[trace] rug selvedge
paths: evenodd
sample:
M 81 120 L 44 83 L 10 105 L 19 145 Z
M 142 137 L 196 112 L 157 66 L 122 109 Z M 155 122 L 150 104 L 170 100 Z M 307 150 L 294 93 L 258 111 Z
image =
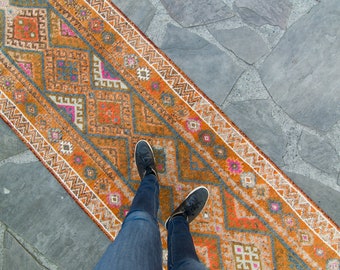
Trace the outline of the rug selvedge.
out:
M 340 239 L 338 228 L 307 198 L 198 90 L 196 86 L 139 32 L 136 27 L 107 1 L 76 1 L 68 0 L 37 4 L 33 1 L 8 1 L 7 5 L 0 7 L 2 24 L 0 113 L 2 117 L 18 134 L 94 221 L 114 240 L 139 182 L 137 173 L 132 156 L 135 143 L 142 138 L 150 140 L 154 148 L 159 165 L 161 187 L 161 203 L 160 220 L 162 224 L 173 208 L 190 189 L 201 184 L 208 186 L 212 198 L 203 214 L 192 227 L 195 242 L 201 258 L 212 269 L 244 269 L 248 266 L 252 269 L 306 269 L 310 268 L 331 269 L 338 264 Z M 165 229 L 161 225 L 161 232 L 165 246 Z

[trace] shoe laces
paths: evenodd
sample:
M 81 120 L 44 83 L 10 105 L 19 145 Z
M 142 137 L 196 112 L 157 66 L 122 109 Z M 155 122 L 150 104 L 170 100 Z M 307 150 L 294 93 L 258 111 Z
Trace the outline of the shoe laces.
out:
M 151 166 L 151 165 L 153 161 L 154 160 L 150 157 L 148 156 L 144 156 L 140 158 L 142 159 L 142 160 L 146 167 L 146 168 Z
M 190 200 L 187 205 L 186 208 L 186 212 L 189 213 L 195 213 L 198 208 L 199 210 L 201 203 L 196 201 L 194 197 L 193 200 Z

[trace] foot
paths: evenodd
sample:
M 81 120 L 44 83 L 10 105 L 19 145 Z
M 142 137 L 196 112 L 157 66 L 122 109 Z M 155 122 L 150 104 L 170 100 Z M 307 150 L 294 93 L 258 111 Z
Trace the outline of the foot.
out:
M 173 212 L 167 220 L 165 224 L 166 229 L 167 227 L 168 221 L 174 217 L 180 215 L 184 216 L 188 222 L 189 223 L 191 222 L 197 217 L 204 207 L 207 201 L 209 196 L 209 192 L 207 188 L 200 186 L 189 193 L 189 194 L 186 198 Z
M 140 140 L 136 145 L 135 150 L 135 159 L 139 175 L 142 180 L 146 175 L 153 174 L 157 176 L 157 173 L 155 164 L 155 160 L 152 148 L 148 142 L 144 140 Z

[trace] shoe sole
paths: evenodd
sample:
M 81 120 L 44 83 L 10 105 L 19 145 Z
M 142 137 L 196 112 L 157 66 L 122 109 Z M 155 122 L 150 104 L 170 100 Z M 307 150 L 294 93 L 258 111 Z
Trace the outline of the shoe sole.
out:
M 190 192 L 182 202 L 183 202 L 192 194 L 199 189 L 203 189 L 202 188 L 206 190 L 208 195 L 203 207 L 202 208 L 201 212 L 200 213 L 202 212 L 206 205 L 209 199 L 210 195 L 210 193 L 208 189 L 204 186 L 200 186 L 196 188 Z M 172 216 L 169 216 L 164 224 L 165 224 L 165 228 L 168 222 L 171 217 Z

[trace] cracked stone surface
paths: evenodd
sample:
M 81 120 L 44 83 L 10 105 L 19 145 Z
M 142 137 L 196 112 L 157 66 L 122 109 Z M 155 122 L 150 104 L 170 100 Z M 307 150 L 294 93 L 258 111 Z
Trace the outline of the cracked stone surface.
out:
M 232 91 L 229 94 L 228 98 L 228 102 L 234 103 L 239 101 L 256 100 L 260 100 L 269 99 L 270 97 L 267 91 L 263 85 L 260 77 L 256 69 L 250 68 L 243 73 L 240 77 L 237 82 L 234 86 Z
M 249 24 L 253 24 L 257 26 L 261 26 L 265 24 L 269 24 L 274 26 L 278 26 L 283 29 L 285 29 L 291 12 L 292 5 L 290 1 L 286 0 L 282 0 L 278 1 L 274 0 L 236 0 L 234 3 L 234 7 L 244 21 Z
M 231 9 L 221 0 L 212 0 L 208 1 L 204 0 L 194 0 L 180 1 L 166 0 L 162 0 L 162 3 L 169 13 L 172 18 L 184 27 L 190 27 L 207 24 L 222 20 L 229 18 L 233 16 Z
M 248 63 L 253 64 L 263 56 L 269 52 L 267 46 L 262 37 L 253 30 L 249 28 L 245 27 L 238 27 L 240 28 L 230 29 L 231 30 L 226 29 L 222 30 L 210 29 L 210 31 L 217 41 L 221 43 L 221 45 L 228 49 L 232 51 L 238 56 Z
M 57 265 L 50 261 L 42 254 L 25 240 L 4 224 L 0 222 L 0 265 L 1 269 L 11 270 L 22 269 L 32 270 L 39 269 L 44 269 L 55 270 L 60 269 Z
M 281 0 L 206 0 L 194 1 L 178 0 L 174 1 L 164 0 L 113 0 L 143 32 L 173 60 L 227 115 L 271 159 L 318 205 L 340 226 L 340 164 L 339 160 L 340 146 L 340 60 L 340 6 L 337 0 Z M 42 264 L 46 269 L 91 269 L 103 253 L 110 242 L 37 160 L 1 119 L 0 121 L 0 269 L 10 269 L 9 262 L 18 269 L 41 269 Z M 249 43 L 259 51 L 248 52 Z M 259 50 L 263 43 L 266 47 Z
M 46 268 L 39 264 L 30 253 L 28 253 L 18 241 L 10 234 L 7 232 L 5 233 L 4 248 L 4 258 L 3 269 L 12 270 L 22 269 L 33 270 L 42 270 Z
M 302 158 L 313 166 L 328 174 L 332 174 L 336 177 L 340 171 L 340 162 L 339 155 L 333 146 L 327 140 L 314 135 L 303 132 L 299 144 L 299 153 Z
M 328 131 L 340 118 L 340 79 L 339 75 L 340 69 L 340 55 L 339 51 L 340 45 L 340 29 L 338 26 L 340 23 L 340 6 L 337 0 L 331 0 L 321 3 L 312 9 L 310 13 L 303 17 L 288 30 L 277 46 L 261 67 L 260 73 L 264 83 L 273 98 L 293 119 L 302 124 L 321 131 Z M 305 29 L 313 29 L 312 34 L 307 34 Z

